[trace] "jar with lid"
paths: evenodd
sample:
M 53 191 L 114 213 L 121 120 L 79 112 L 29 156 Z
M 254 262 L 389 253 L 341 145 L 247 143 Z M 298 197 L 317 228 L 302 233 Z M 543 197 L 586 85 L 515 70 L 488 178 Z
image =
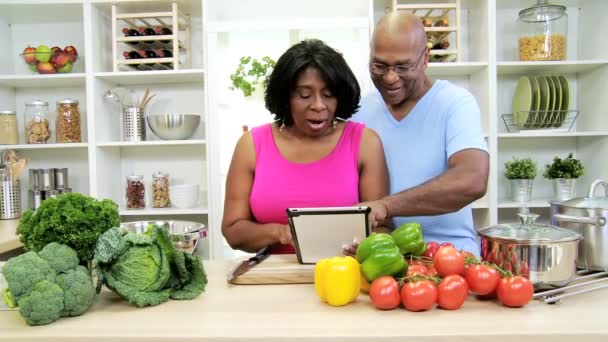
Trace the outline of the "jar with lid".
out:
M 18 134 L 17 119 L 15 111 L 6 110 L 4 111 L 0 111 L 0 145 L 17 144 L 19 139 Z
M 47 143 L 50 138 L 51 134 L 48 117 L 48 102 L 37 100 L 25 104 L 25 142 L 28 144 L 42 144 Z
M 126 190 L 126 209 L 145 209 L 145 192 L 144 177 L 141 175 L 133 175 L 127 177 Z
M 67 99 L 57 102 L 56 113 L 56 139 L 57 143 L 76 143 L 81 142 L 81 119 L 77 100 Z
M 170 208 L 169 189 L 169 176 L 167 173 L 159 172 L 152 175 L 152 208 Z
M 549 4 L 547 0 L 538 0 L 537 4 L 519 12 L 519 18 L 517 23 L 519 28 L 519 59 L 522 61 L 543 61 L 566 60 L 567 40 L 568 18 L 565 6 Z

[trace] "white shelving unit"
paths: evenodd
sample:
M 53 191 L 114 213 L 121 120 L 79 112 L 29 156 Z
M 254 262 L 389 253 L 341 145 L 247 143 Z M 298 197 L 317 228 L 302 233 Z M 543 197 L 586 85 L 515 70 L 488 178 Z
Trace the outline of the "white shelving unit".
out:
M 260 99 L 246 100 L 237 92 L 229 91 L 229 76 L 243 55 L 278 57 L 289 45 L 310 37 L 322 39 L 343 53 L 358 79 L 364 94 L 373 87 L 368 74 L 369 43 L 374 24 L 392 4 L 392 0 L 349 0 L 294 2 L 275 0 L 177 0 L 180 10 L 190 15 L 191 27 L 192 68 L 169 71 L 112 72 L 111 5 L 116 2 L 125 11 L 154 12 L 166 9 L 170 0 L 24 0 L 16 1 L 0 0 L 0 42 L 6 51 L 0 57 L 0 109 L 15 109 L 22 125 L 24 103 L 38 98 L 50 102 L 52 112 L 56 101 L 68 97 L 78 99 L 84 116 L 83 143 L 5 146 L 0 149 L 14 148 L 31 160 L 31 168 L 68 167 L 73 190 L 103 198 L 111 198 L 121 205 L 120 213 L 124 221 L 159 218 L 196 220 L 208 224 L 209 234 L 199 251 L 204 257 L 221 258 L 235 255 L 225 243 L 220 231 L 223 206 L 223 191 L 228 164 L 243 124 L 253 126 L 272 120 Z M 597 47 L 608 32 L 601 24 L 608 10 L 608 0 L 555 0 L 550 2 L 566 5 L 569 18 L 567 60 L 551 62 L 521 62 L 517 60 L 517 12 L 534 4 L 534 0 L 461 0 L 461 61 L 456 63 L 430 63 L 427 73 L 436 79 L 445 79 L 471 90 L 480 105 L 484 129 L 490 152 L 490 176 L 487 195 L 473 204 L 475 227 L 479 228 L 505 221 L 514 221 L 519 204 L 509 200 L 508 184 L 503 175 L 505 162 L 514 156 L 535 158 L 540 169 L 534 185 L 533 200 L 527 205 L 547 222 L 552 183 L 542 178 L 543 167 L 555 156 L 573 152 L 585 165 L 586 174 L 577 183 L 577 195 L 583 195 L 593 179 L 608 176 L 608 162 L 602 156 L 608 152 L 608 117 L 602 110 L 608 107 L 608 50 Z M 562 74 L 571 82 L 572 107 L 580 111 L 573 132 L 507 132 L 500 114 L 510 112 L 515 82 L 521 75 Z M 149 113 L 177 112 L 202 114 L 202 122 L 194 136 L 188 141 L 161 141 L 148 130 L 148 141 L 139 143 L 121 142 L 119 107 L 103 98 L 104 91 L 116 86 L 125 86 L 140 96 L 146 88 L 158 94 L 149 107 Z M 149 197 L 151 174 L 160 170 L 170 173 L 173 183 L 197 183 L 201 189 L 199 206 L 191 209 L 165 209 L 125 210 L 123 201 L 125 176 L 135 173 L 144 175 Z M 43 44 L 76 45 L 81 56 L 73 73 L 62 75 L 33 75 L 19 56 L 25 46 Z M 427 0 L 433 5 L 444 1 Z

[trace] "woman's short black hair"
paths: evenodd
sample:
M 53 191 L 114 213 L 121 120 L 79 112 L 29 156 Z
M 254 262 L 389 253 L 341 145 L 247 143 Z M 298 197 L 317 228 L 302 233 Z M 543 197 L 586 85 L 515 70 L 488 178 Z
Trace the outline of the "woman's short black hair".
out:
M 291 126 L 293 122 L 290 105 L 290 100 L 292 93 L 295 89 L 297 80 L 300 74 L 308 68 L 313 67 L 319 71 L 327 87 L 337 99 L 336 118 L 349 119 L 359 107 L 360 95 L 360 88 L 356 78 L 341 54 L 318 39 L 308 39 L 296 44 L 289 48 L 278 60 L 268 80 L 265 96 L 266 107 L 274 116 L 275 120 L 279 120 L 286 126 Z

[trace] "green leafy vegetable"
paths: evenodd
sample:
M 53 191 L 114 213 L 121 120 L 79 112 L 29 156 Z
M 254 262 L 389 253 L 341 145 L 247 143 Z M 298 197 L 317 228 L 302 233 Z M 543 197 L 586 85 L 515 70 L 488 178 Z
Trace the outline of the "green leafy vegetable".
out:
M 525 158 L 521 159 L 513 158 L 513 160 L 505 162 L 505 177 L 508 179 L 534 179 L 537 174 L 537 168 L 536 164 L 533 160 L 529 158 Z
M 17 229 L 21 241 L 27 250 L 38 252 L 48 244 L 54 242 L 67 245 L 76 251 L 79 259 L 83 261 L 92 259 L 96 242 L 99 236 L 112 227 L 118 226 L 120 222 L 117 204 L 110 200 L 99 200 L 77 193 L 68 193 L 44 201 L 36 211 L 29 210 L 24 213 Z
M 10 259 L 3 268 L 2 272 L 9 287 L 3 290 L 2 297 L 9 307 L 18 306 L 21 314 L 28 325 L 42 325 L 51 323 L 63 316 L 77 316 L 86 312 L 95 299 L 95 290 L 90 273 L 87 268 L 78 264 L 78 259 L 74 250 L 67 246 L 54 242 L 44 247 L 39 253 L 29 252 Z
M 144 234 L 137 234 L 122 228 L 113 228 L 104 233 L 97 242 L 93 264 L 98 276 L 97 293 L 101 290 L 102 284 L 138 307 L 158 305 L 170 299 L 193 299 L 203 292 L 207 283 L 207 278 L 200 260 L 197 256 L 192 256 L 175 248 L 166 228 L 161 226 L 150 225 Z
M 573 178 L 578 178 L 584 174 L 584 168 L 582 164 L 578 159 L 574 158 L 571 152 L 566 158 L 562 159 L 556 156 L 551 164 L 546 164 L 545 169 L 543 176 L 548 179 L 564 178 L 568 179 Z

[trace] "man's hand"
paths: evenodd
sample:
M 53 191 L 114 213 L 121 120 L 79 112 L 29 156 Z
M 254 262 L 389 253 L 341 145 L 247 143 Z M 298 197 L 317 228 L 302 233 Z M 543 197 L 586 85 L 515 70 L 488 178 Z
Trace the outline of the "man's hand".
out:
M 366 206 L 370 207 L 371 211 L 369 216 L 370 222 L 372 229 L 378 227 L 379 225 L 383 225 L 388 218 L 388 210 L 386 204 L 381 200 L 377 200 L 375 201 L 363 202 L 358 204 L 357 206 Z

